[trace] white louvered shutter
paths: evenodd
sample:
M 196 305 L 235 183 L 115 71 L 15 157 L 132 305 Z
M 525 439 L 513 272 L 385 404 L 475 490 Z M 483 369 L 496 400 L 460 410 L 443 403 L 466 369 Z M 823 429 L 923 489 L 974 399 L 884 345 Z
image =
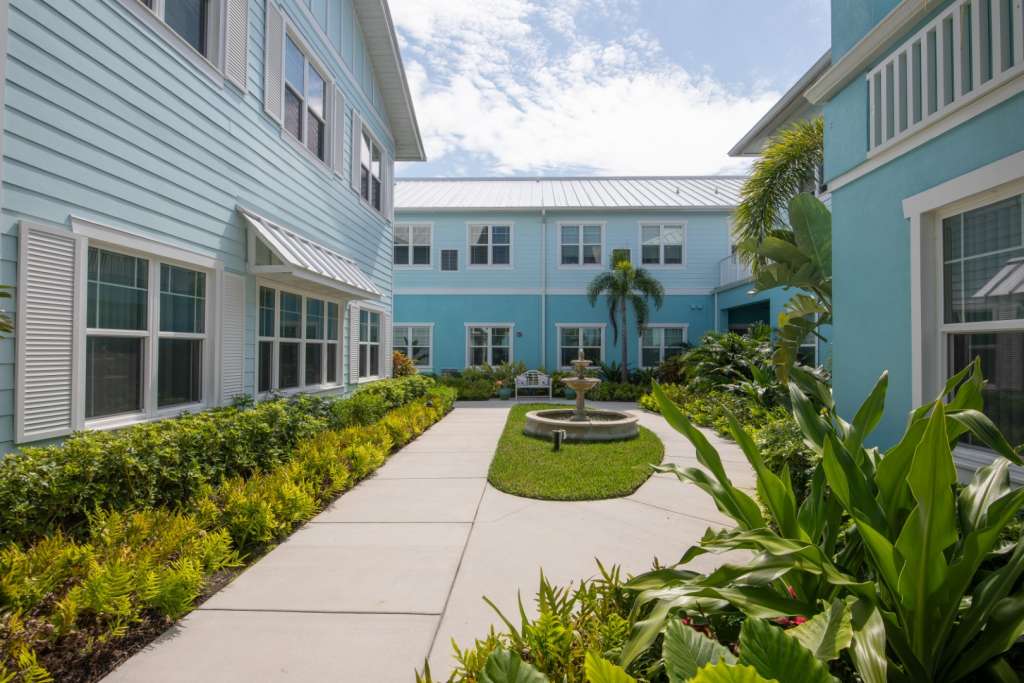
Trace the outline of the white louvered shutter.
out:
M 349 346 L 349 369 L 350 383 L 355 384 L 359 382 L 359 324 L 360 310 L 357 305 L 349 305 L 349 338 L 348 342 Z
M 221 342 L 222 346 L 221 359 L 222 376 L 221 381 L 221 400 L 224 405 L 231 403 L 234 398 L 244 393 L 244 334 L 245 312 L 245 278 L 238 275 L 225 273 L 223 277 L 223 305 L 221 313 Z
M 81 240 L 69 232 L 22 223 L 19 232 L 19 249 L 16 333 L 17 337 L 16 442 L 21 443 L 66 435 L 75 430 L 80 410 L 75 404 L 76 368 L 76 338 L 78 323 L 76 317 L 77 287 L 83 254 L 79 255 Z
M 359 195 L 361 186 L 361 172 L 360 159 L 362 144 L 362 121 L 358 112 L 353 108 L 352 116 L 351 137 L 351 186 Z
M 340 176 L 343 176 L 345 163 L 344 148 L 345 132 L 345 102 L 344 97 L 340 88 L 335 88 L 334 103 L 334 126 L 333 149 L 332 166 L 335 173 Z
M 225 0 L 226 4 L 225 50 L 224 61 L 225 74 L 229 80 L 245 92 L 247 88 L 249 5 L 248 0 Z
M 276 6 L 274 0 L 267 0 L 266 24 L 265 29 L 264 80 L 264 104 L 266 112 L 277 122 L 281 124 L 283 120 L 283 63 L 284 41 L 284 21 L 282 13 Z
M 382 333 L 381 336 L 381 351 L 382 355 L 381 364 L 381 376 L 386 378 L 392 376 L 393 356 L 393 338 L 392 319 L 390 314 L 382 313 L 381 318 Z

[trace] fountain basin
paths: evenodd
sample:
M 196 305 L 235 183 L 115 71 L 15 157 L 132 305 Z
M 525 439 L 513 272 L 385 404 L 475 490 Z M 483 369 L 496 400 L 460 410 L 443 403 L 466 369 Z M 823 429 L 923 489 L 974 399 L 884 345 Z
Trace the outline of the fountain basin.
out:
M 638 418 L 623 412 L 608 410 L 597 410 L 587 408 L 585 412 L 586 420 L 575 419 L 577 413 L 571 409 L 554 409 L 527 412 L 524 433 L 531 436 L 550 439 L 555 430 L 566 430 L 566 441 L 610 441 L 632 439 L 639 435 Z

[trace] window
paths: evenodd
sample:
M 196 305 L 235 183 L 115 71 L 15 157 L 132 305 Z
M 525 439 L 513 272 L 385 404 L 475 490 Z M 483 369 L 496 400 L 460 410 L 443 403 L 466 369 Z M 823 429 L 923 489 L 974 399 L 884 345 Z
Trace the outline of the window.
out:
M 452 249 L 441 250 L 441 270 L 447 272 L 453 272 L 458 271 L 459 254 L 458 250 Z
M 338 383 L 340 323 L 340 303 L 265 286 L 259 288 L 258 342 L 257 349 L 257 392 L 264 393 L 330 386 Z
M 211 6 L 215 0 L 139 0 L 141 4 L 150 10 L 181 38 L 186 43 L 207 60 L 214 61 L 214 54 L 213 44 L 216 39 L 215 8 Z
M 400 352 L 413 361 L 418 368 L 425 369 L 432 367 L 432 325 L 395 325 L 393 332 L 393 350 Z
M 511 225 L 470 225 L 469 230 L 470 254 L 470 266 L 506 266 L 511 265 Z
M 591 326 L 565 326 L 559 325 L 559 351 L 560 367 L 565 368 L 572 367 L 571 362 L 579 357 L 581 349 L 585 358 L 595 364 L 600 363 L 603 358 L 603 347 L 604 327 L 599 325 Z
M 148 387 L 155 386 L 156 409 L 203 403 L 206 343 L 206 274 L 179 266 L 90 246 L 88 251 L 86 328 L 85 418 L 94 419 L 146 411 Z M 156 355 L 155 377 L 149 377 L 149 354 Z
M 686 347 L 687 326 L 667 326 L 648 326 L 643 331 L 640 344 L 641 368 L 656 368 L 666 360 L 683 353 Z
M 394 232 L 394 265 L 406 266 L 429 267 L 431 263 L 431 251 L 432 229 L 430 225 L 396 225 Z
M 565 224 L 560 226 L 560 263 L 564 266 L 591 265 L 596 266 L 602 264 L 603 240 L 603 225 L 573 225 Z
M 381 313 L 364 309 L 359 309 L 359 379 L 376 377 L 380 376 L 381 352 L 380 334 L 381 330 Z
M 1014 444 L 1024 441 L 1024 333 L 1024 195 L 1018 195 L 999 202 L 944 218 L 942 222 L 943 285 L 942 294 L 943 305 L 942 324 L 948 373 L 952 375 L 979 357 L 988 383 L 983 392 L 985 412 Z
M 512 361 L 512 325 L 468 325 L 467 330 L 468 357 L 466 365 L 474 367 L 485 365 L 498 365 Z
M 617 248 L 612 250 L 612 265 L 614 266 L 624 261 L 630 263 L 632 263 L 631 250 L 627 248 Z
M 362 135 L 361 145 L 360 166 L 361 171 L 360 190 L 362 198 L 378 211 L 382 209 L 381 193 L 382 189 L 382 153 L 380 147 L 365 129 Z
M 662 225 L 645 224 L 641 226 L 641 256 L 643 265 L 684 265 L 684 240 L 685 226 L 680 224 Z
M 285 40 L 284 129 L 301 143 L 315 156 L 322 161 L 326 159 L 326 144 L 325 79 L 289 35 Z

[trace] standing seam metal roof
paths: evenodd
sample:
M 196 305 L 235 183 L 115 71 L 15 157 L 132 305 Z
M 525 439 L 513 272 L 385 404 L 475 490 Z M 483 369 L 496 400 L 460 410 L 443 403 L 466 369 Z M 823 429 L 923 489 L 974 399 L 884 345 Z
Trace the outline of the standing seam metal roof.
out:
M 533 178 L 407 179 L 396 181 L 395 210 L 406 211 L 420 209 L 453 210 L 468 209 L 733 209 L 738 205 L 745 176 L 701 176 L 697 177 L 645 177 Z

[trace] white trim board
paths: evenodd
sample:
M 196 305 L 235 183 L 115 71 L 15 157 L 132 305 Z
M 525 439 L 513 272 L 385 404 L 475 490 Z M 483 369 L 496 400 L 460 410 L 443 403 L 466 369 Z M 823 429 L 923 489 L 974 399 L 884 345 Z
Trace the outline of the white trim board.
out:
M 1016 76 L 1002 83 L 998 87 L 975 99 L 968 101 L 958 107 L 956 104 L 948 106 L 948 116 L 933 119 L 928 125 L 882 149 L 873 154 L 869 153 L 859 165 L 829 181 L 829 191 L 833 193 L 837 190 L 869 174 L 910 151 L 948 132 L 973 118 L 1011 98 L 1024 92 L 1024 71 Z
M 912 402 L 918 406 L 938 391 L 938 376 L 942 374 L 944 355 L 939 343 L 940 309 L 936 296 L 925 296 L 925 292 L 935 293 L 939 289 L 941 236 L 939 232 L 939 211 L 962 211 L 970 205 L 983 205 L 1024 191 L 1024 152 L 1019 152 L 904 199 L 903 204 L 904 216 L 909 219 L 910 263 L 911 349 Z
M 466 285 L 468 287 L 396 287 L 393 292 L 393 296 L 410 295 L 441 295 L 464 296 L 489 295 L 530 295 L 534 296 L 549 295 L 574 295 L 585 296 L 587 292 L 585 288 L 580 287 L 572 288 L 549 288 L 546 292 L 540 288 L 484 288 Z M 665 288 L 665 296 L 706 296 L 714 293 L 714 288 Z
M 221 260 L 196 251 L 176 246 L 157 237 L 146 236 L 118 228 L 116 228 L 72 215 L 71 226 L 73 233 L 112 245 L 119 249 L 126 249 L 151 256 L 156 256 L 181 262 L 182 264 L 210 269 L 223 269 L 223 264 Z

